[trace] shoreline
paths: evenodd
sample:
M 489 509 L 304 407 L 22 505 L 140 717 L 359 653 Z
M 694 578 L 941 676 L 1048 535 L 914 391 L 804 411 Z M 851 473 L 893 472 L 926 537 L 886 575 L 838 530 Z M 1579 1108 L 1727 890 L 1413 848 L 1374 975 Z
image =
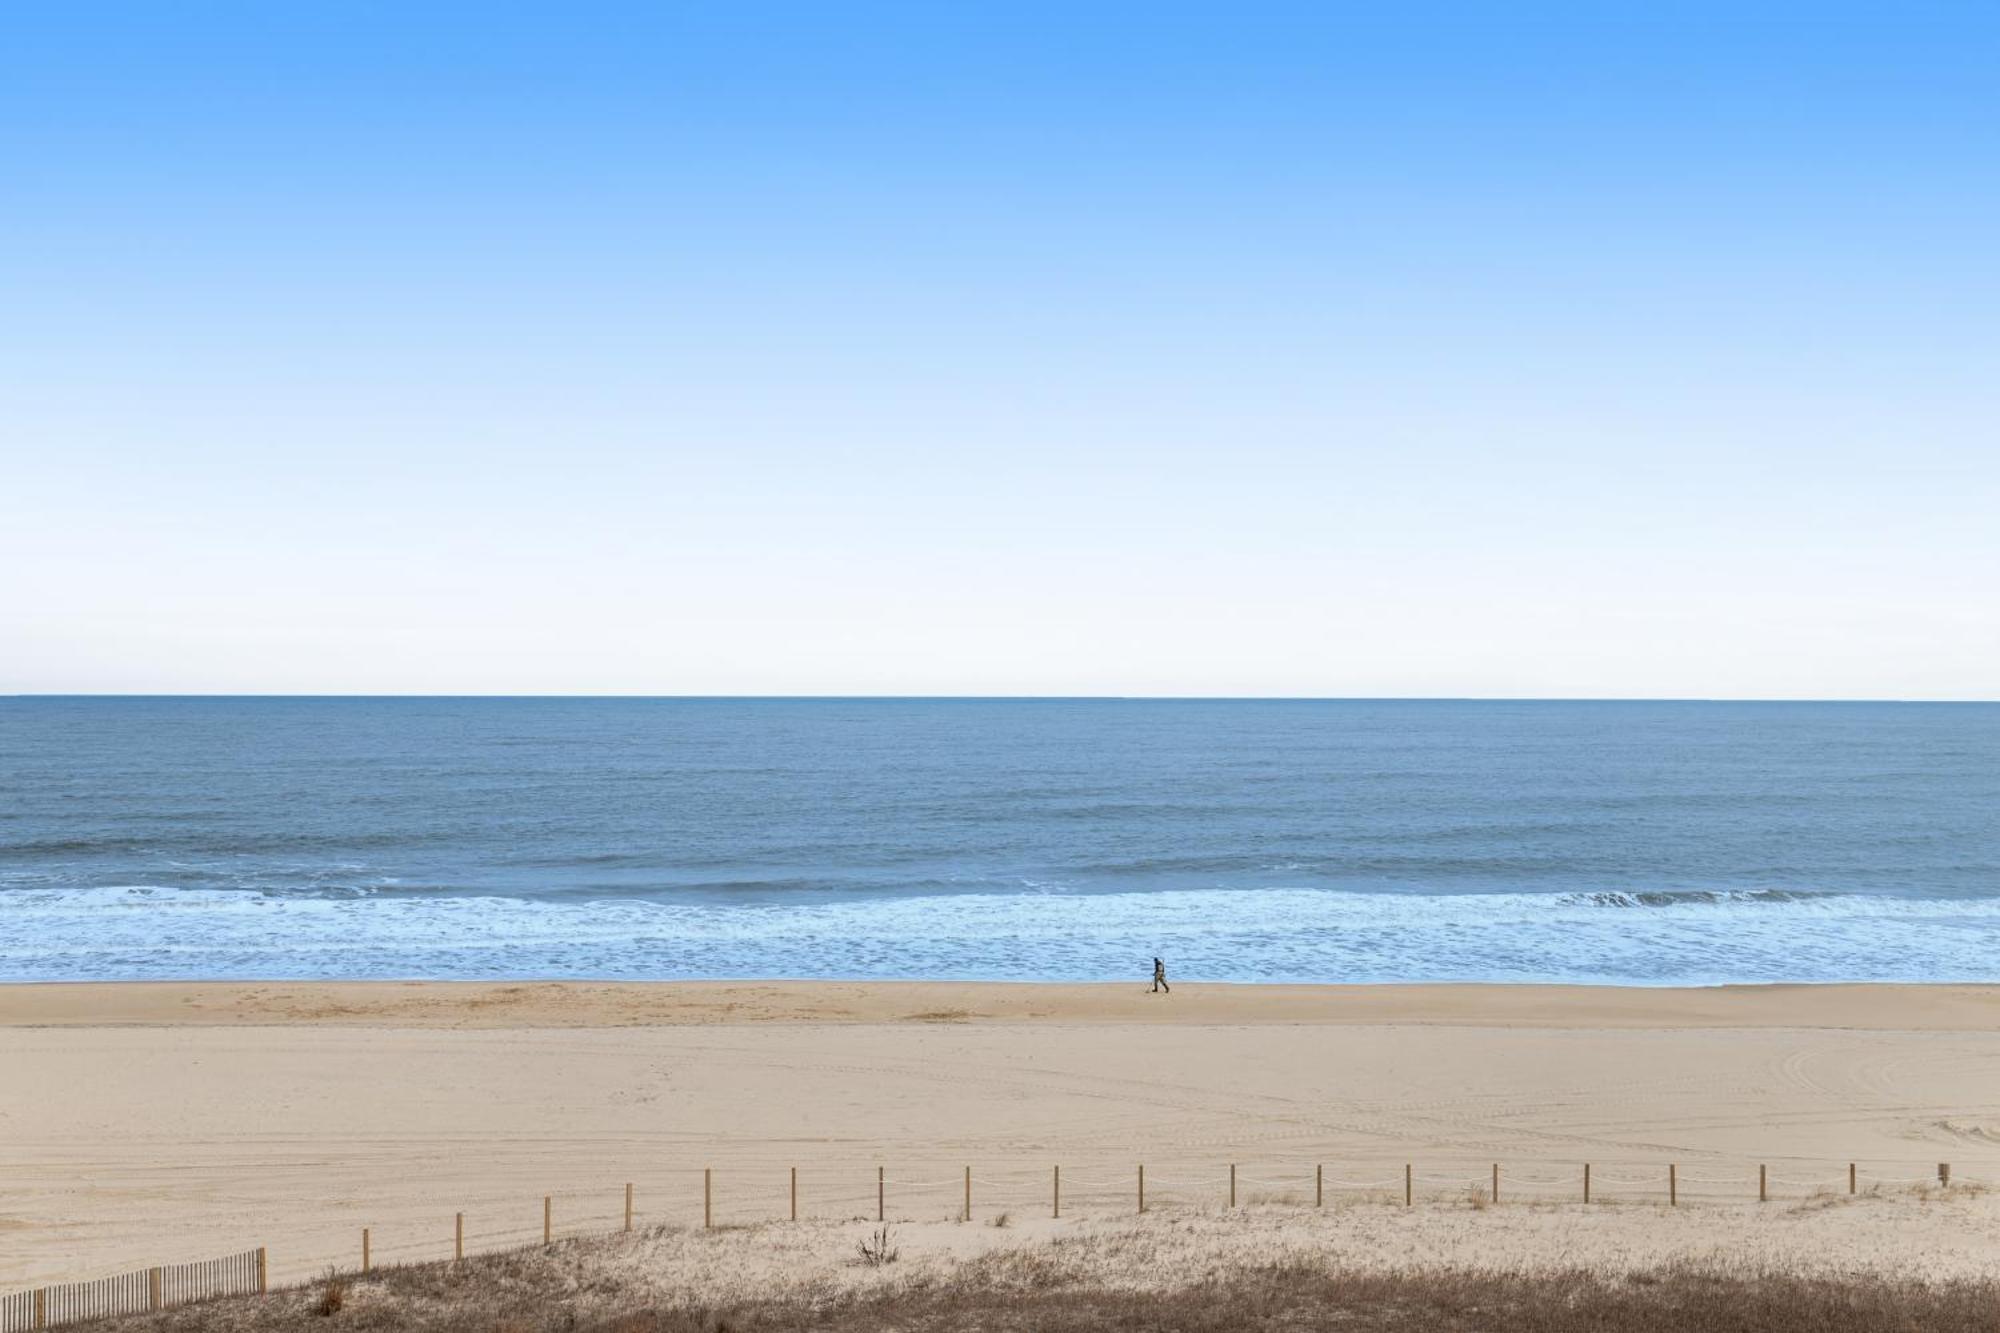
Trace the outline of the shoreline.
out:
M 1737 984 L 1695 987 L 1517 983 L 1373 983 L 1306 985 L 1274 983 L 1180 982 L 1168 994 L 1153 994 L 1145 983 L 745 980 L 735 981 L 97 981 L 0 983 L 0 1028 L 278 1026 L 531 1029 L 752 1024 L 1019 1024 L 1399 1026 L 1627 1029 L 1779 1028 L 1949 1032 L 2000 1031 L 2000 985 L 1914 982 Z

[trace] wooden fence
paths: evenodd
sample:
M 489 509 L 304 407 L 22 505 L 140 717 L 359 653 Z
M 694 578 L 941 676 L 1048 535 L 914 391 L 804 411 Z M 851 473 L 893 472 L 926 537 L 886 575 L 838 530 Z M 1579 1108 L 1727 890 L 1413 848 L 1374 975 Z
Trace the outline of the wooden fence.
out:
M 997 1212 L 1034 1210 L 1051 1217 L 1253 1205 L 1319 1207 L 1339 1198 L 1405 1207 L 1424 1201 L 1632 1203 L 1739 1202 L 1857 1193 L 1863 1188 L 1951 1187 L 1952 1165 L 1941 1162 L 1914 1175 L 1861 1170 L 1855 1162 L 1808 1176 L 1779 1175 L 1767 1166 L 1703 1164 L 1703 1174 L 1687 1174 L 1675 1163 L 1576 1164 L 1523 1171 L 1489 1163 L 1436 1166 L 1379 1162 L 1343 1169 L 1308 1163 L 1251 1173 L 1232 1163 L 1111 1166 L 1080 1172 L 1053 1165 L 995 1172 L 935 1165 L 916 1177 L 878 1165 L 863 1172 L 746 1167 L 685 1169 L 648 1182 L 546 1195 L 532 1203 L 440 1215 L 437 1227 L 360 1228 L 353 1257 L 319 1254 L 337 1268 L 370 1272 L 380 1263 L 419 1263 L 551 1244 L 558 1240 L 661 1225 L 735 1226 L 813 1218 L 885 1221 L 950 1216 L 966 1221 Z M 269 1291 L 266 1252 L 262 1248 L 206 1262 L 168 1266 L 0 1296 L 0 1333 L 23 1333 L 106 1316 L 159 1310 L 213 1297 Z M 290 1252 L 301 1255 L 302 1237 L 295 1237 Z
M 222 1296 L 264 1293 L 269 1287 L 266 1249 L 261 1248 L 210 1260 L 155 1267 L 90 1281 L 66 1283 L 0 1296 L 0 1333 L 24 1333 L 107 1317 L 156 1311 Z
M 935 1165 L 901 1173 L 882 1166 L 848 1171 L 786 1167 L 696 1168 L 657 1174 L 649 1181 L 566 1191 L 508 1204 L 489 1201 L 475 1211 L 440 1213 L 434 1225 L 361 1228 L 347 1257 L 328 1256 L 336 1267 L 367 1273 L 380 1263 L 421 1263 L 549 1245 L 557 1241 L 658 1226 L 733 1227 L 814 1219 L 882 1222 L 946 1217 L 967 1221 L 1006 1212 L 1054 1217 L 1254 1206 L 1324 1207 L 1342 1200 L 1403 1207 L 1432 1202 L 1634 1204 L 1744 1203 L 1845 1194 L 1884 1188 L 1950 1188 L 1951 1165 L 1879 1173 L 1848 1162 L 1795 1176 L 1755 1164 L 1730 1169 L 1711 1162 L 1693 1174 L 1674 1164 L 1591 1164 L 1522 1169 L 1487 1163 L 1426 1167 L 1409 1162 L 1343 1170 L 1310 1163 L 1253 1172 L 1228 1163 L 1199 1166 L 1184 1164 L 1078 1170 L 1065 1166 L 1024 1167 L 995 1173 Z

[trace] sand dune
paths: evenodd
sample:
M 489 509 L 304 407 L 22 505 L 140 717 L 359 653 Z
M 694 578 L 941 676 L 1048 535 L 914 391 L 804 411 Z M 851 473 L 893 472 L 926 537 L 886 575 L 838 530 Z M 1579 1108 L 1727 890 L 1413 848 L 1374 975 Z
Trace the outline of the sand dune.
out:
M 352 1260 L 365 1224 L 385 1257 L 434 1257 L 448 1249 L 455 1211 L 482 1241 L 538 1236 L 543 1195 L 555 1194 L 558 1231 L 611 1226 L 633 1181 L 641 1222 L 701 1220 L 701 1169 L 713 1168 L 717 1222 L 782 1217 L 795 1165 L 807 1216 L 852 1217 L 872 1212 L 876 1164 L 886 1165 L 892 1215 L 939 1221 L 959 1208 L 964 1164 L 977 1172 L 980 1209 L 1040 1215 L 1056 1162 L 1070 1179 L 1067 1211 L 1082 1219 L 1123 1213 L 1141 1160 L 1161 1206 L 1218 1207 L 1232 1161 L 1246 1202 L 1307 1206 L 1314 1164 L 1324 1163 L 1340 1200 L 1380 1199 L 1411 1160 L 1433 1210 L 1460 1206 L 1502 1162 L 1507 1211 L 1573 1198 L 1586 1160 L 1614 1207 L 1648 1210 L 1663 1201 L 1666 1162 L 1685 1172 L 1684 1206 L 1742 1210 L 1764 1162 L 1783 1201 L 1840 1186 L 1850 1159 L 1868 1180 L 1918 1181 L 1949 1160 L 1959 1180 L 2000 1180 L 2000 989 L 1974 987 L 1788 987 L 1658 991 L 1555 987 L 1178 987 L 1170 998 L 1127 987 L 950 985 L 269 985 L 0 987 L 1 1289 L 268 1244 L 280 1278 Z M 1922 1246 L 1922 1230 L 1887 1226 L 1869 1245 Z M 1982 1223 L 1965 1241 L 1984 1258 L 2000 1258 Z M 1651 1233 L 1624 1227 L 1603 1242 L 1629 1250 Z

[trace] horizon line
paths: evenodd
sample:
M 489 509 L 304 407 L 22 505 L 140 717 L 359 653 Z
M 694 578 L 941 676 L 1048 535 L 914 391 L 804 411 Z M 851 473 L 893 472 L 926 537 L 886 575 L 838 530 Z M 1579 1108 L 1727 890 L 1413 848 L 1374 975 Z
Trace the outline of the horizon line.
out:
M 1771 696 L 1368 695 L 1086 694 L 747 693 L 743 694 L 687 693 L 340 692 L 144 691 L 19 691 L 0 694 L 4 700 L 345 700 L 368 701 L 410 700 L 734 702 L 1045 702 L 1332 703 L 1627 703 L 1989 705 L 2000 702 L 2000 698 L 1951 697 Z

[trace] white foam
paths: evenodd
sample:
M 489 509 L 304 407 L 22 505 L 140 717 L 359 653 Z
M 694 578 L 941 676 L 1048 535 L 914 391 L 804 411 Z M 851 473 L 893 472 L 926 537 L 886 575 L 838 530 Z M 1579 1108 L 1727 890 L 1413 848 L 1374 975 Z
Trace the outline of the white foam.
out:
M 1792 898 L 1761 893 L 1686 897 L 1525 894 L 1363 894 L 1296 888 L 1109 893 L 971 894 L 744 904 L 665 902 L 631 898 L 567 901 L 461 896 L 316 897 L 136 885 L 87 889 L 9 889 L 0 900 L 0 979 L 445 977 L 830 977 L 1103 980 L 1142 975 L 1160 954 L 1178 977 L 1240 981 L 1556 981 L 1640 984 L 1861 980 L 1990 980 L 2000 899 L 1958 901 L 1833 894 Z

